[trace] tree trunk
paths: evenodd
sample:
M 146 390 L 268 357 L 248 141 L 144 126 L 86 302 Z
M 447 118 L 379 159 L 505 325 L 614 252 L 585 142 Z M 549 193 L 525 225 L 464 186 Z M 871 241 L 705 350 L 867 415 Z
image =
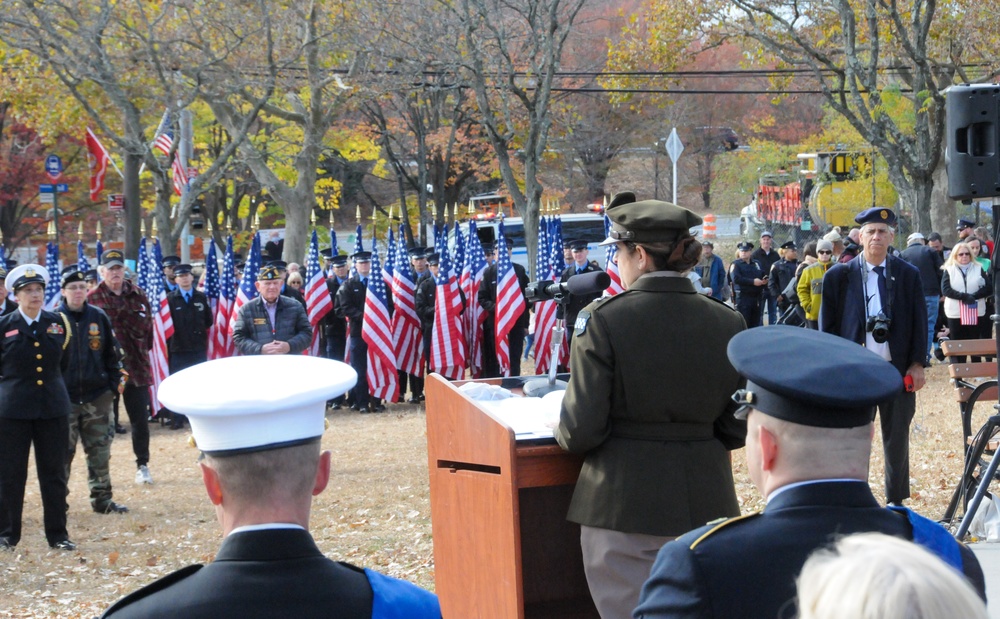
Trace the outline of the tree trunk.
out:
M 928 232 L 933 231 L 939 231 L 948 245 L 952 245 L 957 238 L 955 227 L 957 219 L 956 202 L 947 197 L 947 172 L 943 156 L 933 174 L 933 181 L 934 185 L 930 198 L 930 219 Z
M 133 154 L 126 151 L 122 153 L 124 164 L 124 178 L 123 182 L 125 201 L 124 250 L 126 258 L 133 260 L 137 260 L 140 238 L 141 216 L 140 186 L 139 181 L 139 170 L 143 159 L 142 155 Z

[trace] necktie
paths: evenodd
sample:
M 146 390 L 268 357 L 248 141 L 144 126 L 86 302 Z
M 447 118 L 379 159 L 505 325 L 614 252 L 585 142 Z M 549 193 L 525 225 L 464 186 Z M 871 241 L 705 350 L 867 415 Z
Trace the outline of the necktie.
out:
M 183 295 L 185 303 L 188 304 L 189 304 L 190 300 L 190 294 L 185 292 Z
M 880 299 L 880 304 L 883 309 L 888 306 L 889 301 L 886 284 L 885 270 L 884 266 L 877 266 L 873 268 L 878 277 L 878 291 Z

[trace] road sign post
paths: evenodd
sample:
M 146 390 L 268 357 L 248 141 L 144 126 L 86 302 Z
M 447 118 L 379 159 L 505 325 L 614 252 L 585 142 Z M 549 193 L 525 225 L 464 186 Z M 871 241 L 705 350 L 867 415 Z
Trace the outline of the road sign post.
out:
M 677 161 L 684 149 L 684 147 L 677 133 L 676 128 L 673 128 L 667 140 L 666 145 L 667 154 L 671 157 L 672 165 L 673 203 L 677 205 Z
M 54 241 L 59 244 L 59 215 L 57 194 L 68 190 L 68 186 L 64 184 L 54 185 L 39 185 L 40 196 L 51 195 L 54 229 Z M 63 164 L 60 157 L 54 154 L 50 154 L 46 158 L 44 166 L 46 174 L 53 182 L 57 182 L 62 176 L 63 169 Z M 48 187 L 48 192 L 43 191 L 42 187 Z

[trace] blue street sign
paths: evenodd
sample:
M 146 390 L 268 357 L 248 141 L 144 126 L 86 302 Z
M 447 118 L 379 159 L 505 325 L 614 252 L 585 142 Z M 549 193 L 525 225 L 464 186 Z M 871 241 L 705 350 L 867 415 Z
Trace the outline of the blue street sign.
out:
M 68 192 L 68 184 L 57 184 L 56 186 L 55 184 L 56 192 L 59 193 L 64 193 Z
M 54 193 L 55 189 L 55 186 L 51 184 L 39 184 L 39 193 Z
M 50 179 L 54 181 L 58 180 L 61 176 L 63 171 L 63 166 L 60 156 L 53 154 L 49 154 L 45 161 L 45 170 Z

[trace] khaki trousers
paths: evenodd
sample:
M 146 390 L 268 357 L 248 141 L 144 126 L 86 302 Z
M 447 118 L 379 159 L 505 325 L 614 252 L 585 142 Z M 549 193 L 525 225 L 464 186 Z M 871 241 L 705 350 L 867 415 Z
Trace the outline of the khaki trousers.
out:
M 589 588 L 596 607 L 603 619 L 630 619 L 639 599 L 642 586 L 647 579 L 658 552 L 663 545 L 675 537 L 624 533 L 611 530 L 581 525 L 581 543 L 584 566 Z

